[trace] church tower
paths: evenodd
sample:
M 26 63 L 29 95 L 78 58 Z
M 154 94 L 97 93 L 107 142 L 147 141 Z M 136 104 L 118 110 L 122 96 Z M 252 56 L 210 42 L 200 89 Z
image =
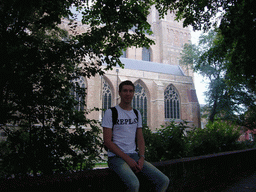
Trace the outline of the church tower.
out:
M 158 45 L 157 43 L 159 54 L 159 58 L 157 62 L 166 64 L 179 65 L 180 53 L 182 50 L 185 43 L 188 43 L 191 38 L 190 31 L 189 27 L 185 28 L 183 28 L 183 24 L 184 23 L 175 21 L 175 15 L 172 13 L 168 13 L 163 19 L 159 19 L 159 15 L 155 7 L 152 7 L 151 12 L 152 13 L 148 16 L 148 20 L 152 27 L 153 32 L 157 39 Z
M 124 57 L 131 59 L 140 60 L 144 60 L 159 63 L 174 65 L 179 65 L 180 57 L 180 53 L 181 53 L 185 43 L 189 43 L 191 38 L 191 34 L 190 27 L 184 28 L 182 22 L 175 21 L 175 17 L 174 13 L 168 13 L 163 19 L 159 18 L 159 14 L 156 8 L 153 5 L 147 19 L 150 25 L 151 25 L 151 29 L 154 34 L 148 37 L 156 42 L 151 46 L 149 50 L 144 50 L 147 51 L 149 55 L 148 58 L 145 56 L 143 56 L 143 48 L 128 48 L 126 52 Z M 185 74 L 185 75 L 193 77 L 193 71 L 184 66 L 180 66 Z

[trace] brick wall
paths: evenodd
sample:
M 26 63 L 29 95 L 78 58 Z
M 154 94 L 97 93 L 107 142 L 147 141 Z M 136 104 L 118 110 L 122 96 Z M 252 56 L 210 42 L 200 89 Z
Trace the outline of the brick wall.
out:
M 256 170 L 255 158 L 256 154 L 256 148 L 252 149 L 230 152 L 221 153 L 217 154 L 166 161 L 153 163 L 157 167 L 167 175 L 170 179 L 170 186 L 168 191 L 202 191 L 211 189 L 215 192 L 217 188 L 222 186 L 235 180 L 245 173 L 251 172 Z M 27 177 L 0 180 L 0 190 L 3 191 L 70 191 L 74 192 L 85 191 L 123 191 L 124 187 L 114 172 L 108 169 L 100 169 L 98 170 L 91 170 L 73 173 L 61 174 L 57 174 L 49 176 Z M 142 180 L 141 185 L 142 191 L 148 192 L 151 188 L 148 182 Z

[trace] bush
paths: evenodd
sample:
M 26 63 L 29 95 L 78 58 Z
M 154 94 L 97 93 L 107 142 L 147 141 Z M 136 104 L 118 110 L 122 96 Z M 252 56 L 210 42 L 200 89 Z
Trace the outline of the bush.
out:
M 186 135 L 184 134 L 186 130 L 187 126 L 186 122 L 184 123 L 176 124 L 173 122 L 164 126 L 163 125 L 161 129 L 157 129 L 156 132 L 152 132 L 148 127 L 143 127 L 144 140 L 145 138 L 146 151 L 145 155 L 147 160 L 153 162 L 162 161 L 193 156 L 197 156 L 229 151 L 240 150 L 255 147 L 255 142 L 251 142 L 247 141 L 243 142 L 239 142 L 237 141 L 240 135 L 239 130 L 233 125 L 228 122 L 214 121 L 216 122 L 207 124 L 205 129 L 195 128 Z
M 148 127 L 144 127 L 143 131 L 144 135 L 145 142 L 146 148 L 146 158 L 147 160 L 152 162 L 161 161 L 179 158 L 184 157 L 186 157 L 188 153 L 188 142 L 186 137 L 184 133 L 186 127 L 187 127 L 185 122 L 185 124 L 181 123 L 177 125 L 173 122 L 170 122 L 170 123 L 164 126 L 163 125 L 161 129 L 158 129 L 154 134 Z
M 190 132 L 188 139 L 191 141 L 190 150 L 194 156 L 210 154 L 227 151 L 231 151 L 239 149 L 239 144 L 237 141 L 240 135 L 239 130 L 237 130 L 235 126 L 228 123 L 227 122 L 215 121 L 216 122 L 207 124 L 205 129 L 197 128 Z
M 33 127 L 28 131 L 25 127 L 14 130 L 8 134 L 7 140 L 0 143 L 0 152 L 1 166 L 0 177 L 21 176 L 31 174 L 35 175 L 40 174 L 52 174 L 58 172 L 65 172 L 80 169 L 78 170 L 92 169 L 96 161 L 100 158 L 100 154 L 102 146 L 102 140 L 99 136 L 100 132 L 100 127 L 91 125 L 91 130 L 86 131 L 82 128 L 76 127 L 73 133 L 69 132 L 66 128 L 60 128 L 58 130 L 48 127 Z

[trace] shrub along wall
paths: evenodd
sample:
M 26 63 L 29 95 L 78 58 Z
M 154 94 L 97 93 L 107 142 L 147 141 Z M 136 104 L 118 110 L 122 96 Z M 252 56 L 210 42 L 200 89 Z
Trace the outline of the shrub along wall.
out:
M 169 191 L 201 191 L 215 187 L 219 187 L 227 182 L 234 180 L 242 174 L 247 172 L 255 171 L 256 169 L 255 159 L 256 155 L 256 148 L 252 149 L 238 151 L 227 152 L 211 155 L 200 156 L 153 163 L 157 167 L 167 175 L 168 175 L 171 181 Z M 114 173 L 108 169 L 101 169 L 97 170 L 91 170 L 73 173 L 63 174 L 58 174 L 47 176 L 29 177 L 5 179 L 0 182 L 0 191 L 73 191 L 121 191 L 125 188 L 123 185 Z M 148 182 L 142 180 L 141 185 L 142 191 L 146 191 L 148 192 L 151 187 Z

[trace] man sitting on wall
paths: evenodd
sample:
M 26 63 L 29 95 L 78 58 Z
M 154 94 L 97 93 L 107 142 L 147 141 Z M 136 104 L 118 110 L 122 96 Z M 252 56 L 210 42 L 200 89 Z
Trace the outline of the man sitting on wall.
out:
M 112 113 L 113 109 L 108 109 L 105 113 L 102 123 L 103 131 L 104 144 L 108 149 L 108 162 L 109 168 L 115 171 L 124 183 L 129 191 L 139 191 L 139 186 L 140 184 L 136 174 L 140 172 L 145 177 L 154 184 L 156 191 L 164 191 L 168 188 L 169 182 L 169 178 L 151 164 L 145 160 L 145 144 L 142 131 L 142 119 L 141 115 L 139 111 L 136 112 L 131 106 L 131 104 L 134 94 L 135 89 L 134 84 L 130 81 L 123 81 L 119 86 L 119 93 L 121 100 L 119 105 L 115 106 L 115 110 L 117 111 L 117 118 L 115 123 L 113 122 Z M 136 152 L 136 141 L 138 147 L 139 153 Z

